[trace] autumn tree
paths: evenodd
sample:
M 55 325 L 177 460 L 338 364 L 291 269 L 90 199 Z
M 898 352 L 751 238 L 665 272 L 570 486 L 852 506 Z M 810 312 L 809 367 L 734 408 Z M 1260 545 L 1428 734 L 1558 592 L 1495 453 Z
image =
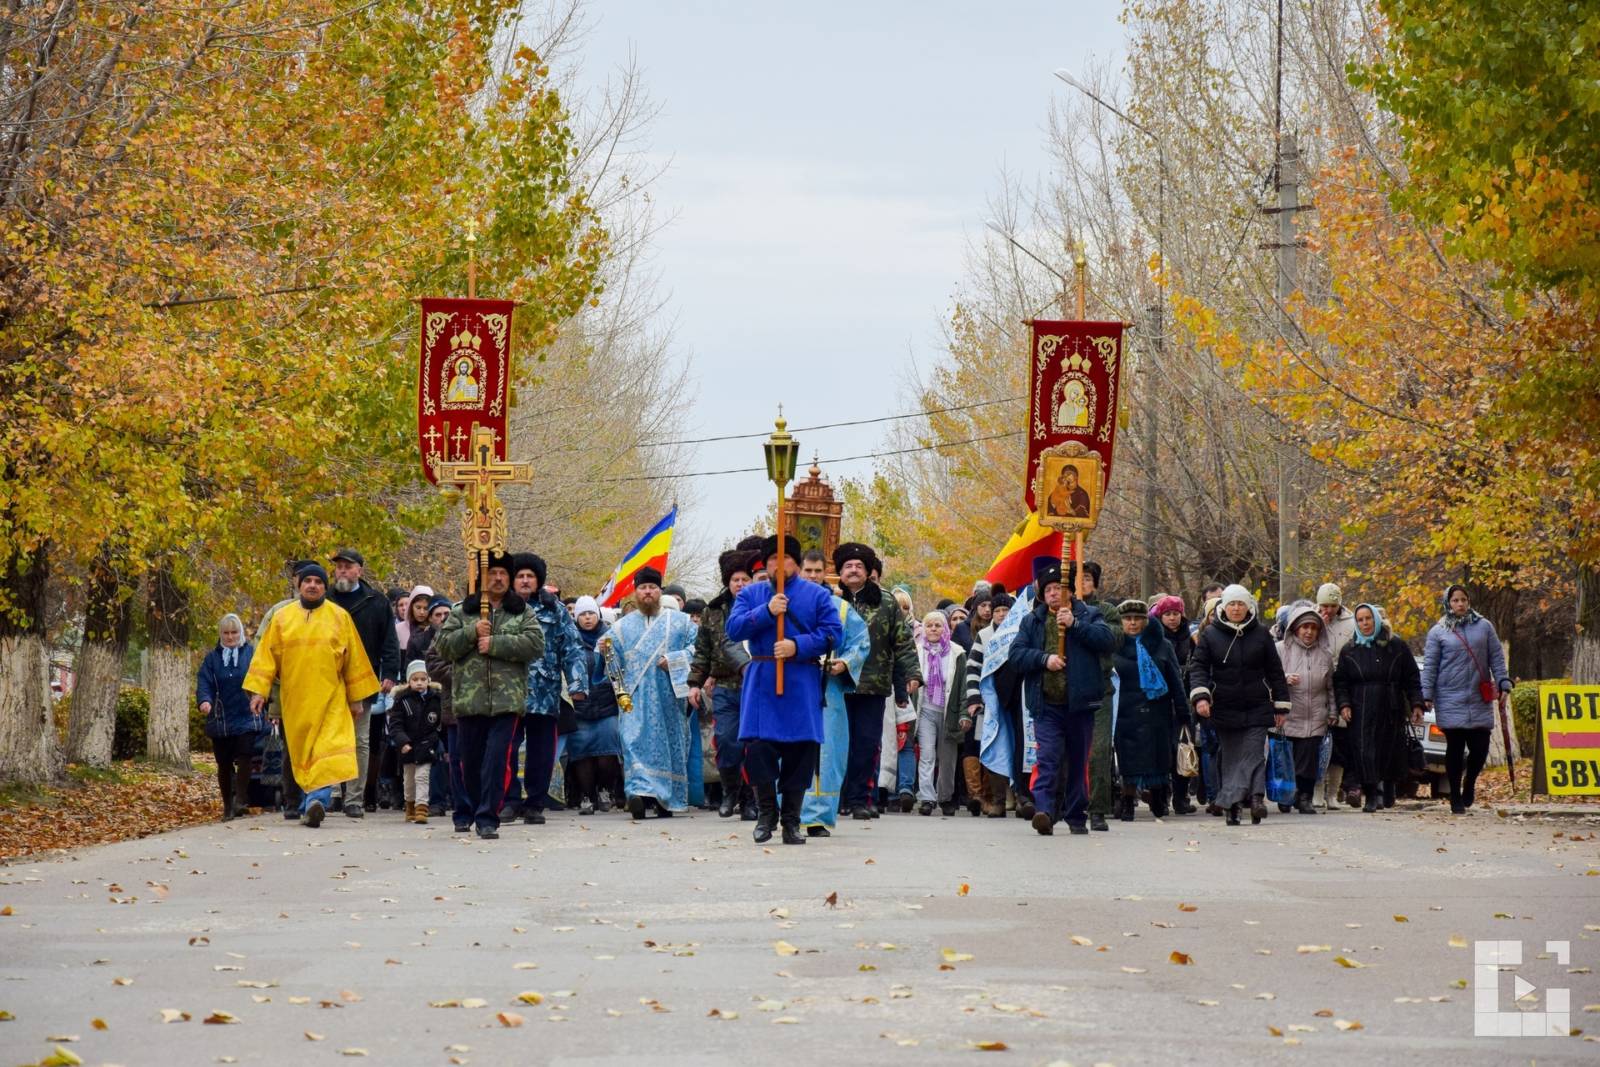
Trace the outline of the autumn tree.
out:
M 519 300 L 518 350 L 535 354 L 593 294 L 606 235 L 571 167 L 575 145 L 548 68 L 532 49 L 501 47 L 518 4 L 503 0 L 434 4 L 400 0 L 354 8 L 304 0 L 289 3 L 239 2 L 181 11 L 116 4 L 26 5 L 0 36 L 9 70 L 26 72 L 0 160 L 9 208 L 0 244 L 0 387 L 5 619 L 0 637 L 0 779 L 48 776 L 59 766 L 44 728 L 43 604 L 51 560 L 78 567 L 110 550 L 127 581 L 149 576 L 163 626 L 153 630 L 152 738 L 173 737 L 167 760 L 185 760 L 189 626 L 214 589 L 264 599 L 277 593 L 279 562 L 337 541 L 360 540 L 380 562 L 408 527 L 437 514 L 437 503 L 408 510 L 383 489 L 418 477 L 409 455 L 415 296 L 462 271 L 461 223 L 477 217 L 484 284 Z

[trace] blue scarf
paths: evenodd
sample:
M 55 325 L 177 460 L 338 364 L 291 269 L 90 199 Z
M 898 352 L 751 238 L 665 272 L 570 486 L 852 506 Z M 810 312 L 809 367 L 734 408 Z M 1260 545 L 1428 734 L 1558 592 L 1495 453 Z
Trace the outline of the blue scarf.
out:
M 1377 643 L 1383 634 L 1385 622 L 1381 608 L 1373 604 L 1361 604 L 1356 608 L 1357 614 L 1362 607 L 1369 609 L 1374 615 L 1374 626 L 1373 633 L 1369 636 L 1363 635 L 1358 626 L 1354 636 L 1354 643 L 1361 647 L 1370 647 Z
M 1167 694 L 1168 688 L 1163 676 L 1141 639 L 1135 641 L 1140 684 L 1148 700 L 1155 700 Z

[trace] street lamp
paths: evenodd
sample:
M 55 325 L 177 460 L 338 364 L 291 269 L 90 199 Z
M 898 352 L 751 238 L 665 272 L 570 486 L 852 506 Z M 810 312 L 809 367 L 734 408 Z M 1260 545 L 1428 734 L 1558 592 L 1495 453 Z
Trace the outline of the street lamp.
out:
M 1065 69 L 1056 69 L 1054 76 L 1083 94 L 1153 142 L 1158 152 L 1158 224 L 1157 229 L 1158 261 L 1161 272 L 1165 274 L 1165 216 L 1167 173 L 1165 144 L 1160 136 L 1103 98 Z M 1152 399 L 1145 420 L 1145 449 L 1147 458 L 1143 499 L 1146 523 L 1154 525 L 1156 506 L 1155 462 L 1158 445 L 1159 405 Z M 1164 300 L 1158 300 L 1155 306 L 1155 364 L 1164 364 Z M 1155 581 L 1155 560 L 1147 550 L 1141 570 L 1141 595 L 1146 598 L 1153 596 Z M 1150 380 L 1153 387 L 1157 379 L 1153 374 Z
M 777 486 L 776 532 L 778 563 L 773 579 L 776 594 L 784 595 L 785 575 L 785 487 L 795 476 L 800 444 L 787 430 L 787 424 L 780 407 L 773 434 L 763 444 L 768 478 Z M 782 696 L 784 692 L 784 660 L 775 659 L 775 695 Z M 779 614 L 776 621 L 776 642 L 785 640 L 785 615 Z

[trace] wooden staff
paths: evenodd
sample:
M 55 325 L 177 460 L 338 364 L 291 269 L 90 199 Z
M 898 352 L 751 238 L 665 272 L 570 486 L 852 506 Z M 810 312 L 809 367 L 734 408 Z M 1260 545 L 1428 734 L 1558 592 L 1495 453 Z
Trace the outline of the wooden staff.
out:
M 784 488 L 781 484 L 778 488 L 778 501 L 776 526 L 778 563 L 774 577 L 776 595 L 784 595 L 786 571 L 784 493 Z M 775 657 L 775 696 L 784 696 L 784 659 Z M 776 625 L 776 643 L 785 640 L 786 612 L 777 616 Z

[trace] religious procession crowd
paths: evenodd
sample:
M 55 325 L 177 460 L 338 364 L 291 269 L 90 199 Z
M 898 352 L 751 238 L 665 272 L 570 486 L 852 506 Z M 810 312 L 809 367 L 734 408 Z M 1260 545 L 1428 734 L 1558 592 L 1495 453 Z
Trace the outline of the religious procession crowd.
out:
M 1422 666 L 1374 603 L 1348 608 L 1334 583 L 1266 620 L 1243 585 L 1207 587 L 1195 622 L 1180 595 L 1116 601 L 1101 595 L 1101 567 L 1036 558 L 1033 583 L 1015 593 L 980 581 L 963 605 L 947 600 L 918 618 L 906 587 L 883 588 L 884 564 L 869 545 L 843 543 L 828 557 L 771 537 L 746 539 L 719 557 L 721 589 L 708 603 L 689 599 L 648 565 L 634 574 L 632 600 L 618 613 L 589 597 L 563 598 L 534 553 L 490 555 L 481 590 L 457 604 L 423 586 L 386 593 L 365 578 L 363 555 L 351 549 L 292 566 L 293 595 L 268 610 L 251 641 L 239 616 L 227 615 L 198 675 L 197 694 L 215 750 L 225 819 L 245 813 L 253 757 L 265 732 L 280 741 L 283 816 L 316 828 L 331 811 L 353 818 L 391 807 L 416 823 L 448 815 L 456 831 L 496 839 L 503 821 L 543 825 L 548 808 L 670 817 L 697 805 L 752 822 L 755 842 L 828 837 L 841 817 L 869 821 L 888 811 L 1026 819 L 1036 832 L 1109 830 L 1109 820 L 1132 821 L 1141 801 L 1155 817 L 1205 810 L 1232 825 L 1266 818 L 1269 798 L 1282 813 L 1314 814 L 1316 792 L 1370 812 L 1389 806 L 1420 752 L 1409 727 L 1431 706 L 1446 738 L 1451 811 L 1467 811 L 1488 751 L 1496 700 L 1512 686 L 1500 640 L 1458 584 L 1446 591 L 1442 616 L 1427 634 Z

